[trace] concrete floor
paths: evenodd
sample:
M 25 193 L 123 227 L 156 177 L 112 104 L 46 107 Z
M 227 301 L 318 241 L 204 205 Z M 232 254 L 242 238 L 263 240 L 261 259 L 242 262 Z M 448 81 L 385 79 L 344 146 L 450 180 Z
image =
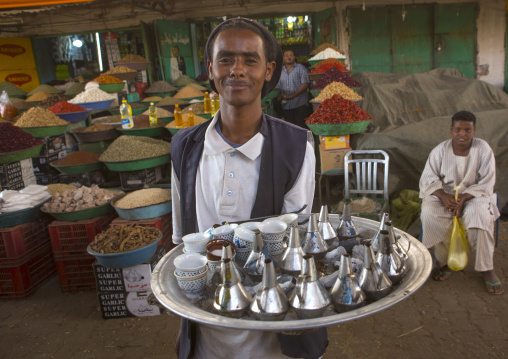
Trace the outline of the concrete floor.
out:
M 329 328 L 330 345 L 324 358 L 499 358 L 508 357 L 508 310 L 508 294 L 501 296 L 490 295 L 486 292 L 480 275 L 474 272 L 471 263 L 464 271 L 456 273 L 446 282 L 436 282 L 430 279 L 416 294 L 391 308 L 370 317 Z M 31 296 L 23 300 L 0 302 L 0 358 L 71 358 L 75 359 L 106 358 L 175 358 L 173 351 L 180 318 L 166 313 L 153 317 L 102 320 L 97 295 L 94 291 L 70 293 L 61 293 L 57 275 L 47 281 Z M 508 283 L 508 222 L 502 222 L 499 247 L 495 254 L 496 269 L 502 282 Z

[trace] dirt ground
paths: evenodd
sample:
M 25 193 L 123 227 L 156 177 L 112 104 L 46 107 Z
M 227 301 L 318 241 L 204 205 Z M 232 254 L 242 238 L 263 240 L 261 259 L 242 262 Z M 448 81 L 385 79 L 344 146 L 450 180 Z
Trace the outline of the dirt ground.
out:
M 472 262 L 464 271 L 456 273 L 446 282 L 436 282 L 429 279 L 425 285 L 412 296 L 391 308 L 367 318 L 328 328 L 330 344 L 324 358 L 499 358 L 508 357 L 508 293 L 501 296 L 488 295 L 479 274 L 474 272 Z M 0 358 L 67 358 L 80 359 L 103 358 L 175 358 L 173 351 L 180 318 L 166 313 L 153 317 L 102 320 L 97 295 L 94 291 L 70 293 L 62 293 L 56 275 L 41 286 L 34 294 L 24 300 L 0 302 Z M 508 222 L 501 222 L 500 242 L 495 254 L 496 271 L 504 284 L 508 283 Z

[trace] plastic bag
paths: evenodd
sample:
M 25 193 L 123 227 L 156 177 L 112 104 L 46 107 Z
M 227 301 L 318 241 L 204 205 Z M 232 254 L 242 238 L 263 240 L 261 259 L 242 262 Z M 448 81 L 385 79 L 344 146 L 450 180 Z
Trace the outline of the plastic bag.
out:
M 12 105 L 12 104 L 6 91 L 2 91 L 1 95 L 0 96 L 0 117 L 4 118 L 5 119 L 10 120 L 17 116 L 18 114 L 18 109 Z
M 463 269 L 466 267 L 468 260 L 468 246 L 467 233 L 460 220 L 457 216 L 454 216 L 451 233 L 450 244 L 448 256 L 447 261 L 447 266 L 454 271 L 458 271 Z M 458 195 L 458 190 L 460 186 L 455 187 L 456 191 L 455 198 L 457 201 Z
M 392 200 L 391 217 L 394 227 L 406 231 L 411 224 L 417 219 L 420 213 L 422 200 L 419 197 L 419 192 L 412 190 L 406 189 L 401 191 L 397 197 Z

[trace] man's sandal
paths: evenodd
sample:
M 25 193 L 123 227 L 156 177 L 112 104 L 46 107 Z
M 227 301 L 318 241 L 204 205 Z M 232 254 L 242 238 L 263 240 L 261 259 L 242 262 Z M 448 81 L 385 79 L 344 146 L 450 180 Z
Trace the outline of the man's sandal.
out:
M 486 288 L 489 294 L 496 295 L 500 295 L 504 293 L 504 289 L 502 286 L 500 281 L 494 283 L 487 281 L 485 281 Z M 500 288 L 501 289 L 497 291 L 496 292 L 495 287 L 499 286 Z
M 448 279 L 452 274 L 452 272 L 448 270 L 443 270 L 443 268 L 435 272 L 432 277 L 435 281 L 443 281 Z

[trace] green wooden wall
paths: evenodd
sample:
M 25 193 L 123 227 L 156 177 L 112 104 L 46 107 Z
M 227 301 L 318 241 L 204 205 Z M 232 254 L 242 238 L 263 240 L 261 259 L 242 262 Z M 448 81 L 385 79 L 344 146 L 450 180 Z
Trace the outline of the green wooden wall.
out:
M 434 4 L 399 6 L 369 7 L 364 11 L 359 7 L 349 8 L 348 13 L 350 24 L 350 54 L 354 71 L 370 71 L 394 73 L 416 73 L 430 70 L 434 68 L 445 67 L 458 69 L 466 76 L 475 78 L 476 58 L 476 25 L 477 3 L 461 3 L 441 5 Z M 404 20 L 402 14 L 405 9 L 406 13 Z
M 330 8 L 313 14 L 312 20 L 314 31 L 313 37 L 314 43 L 314 47 L 318 46 L 324 42 L 328 42 L 337 45 L 337 40 L 335 12 L 335 8 Z

